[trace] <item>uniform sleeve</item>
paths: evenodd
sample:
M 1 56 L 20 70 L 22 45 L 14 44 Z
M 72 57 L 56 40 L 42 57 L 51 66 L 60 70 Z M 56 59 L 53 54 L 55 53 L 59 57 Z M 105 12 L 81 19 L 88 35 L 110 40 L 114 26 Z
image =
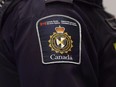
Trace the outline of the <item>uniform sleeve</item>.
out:
M 14 62 L 15 60 L 14 61 L 13 49 L 13 45 L 9 44 L 12 43 L 13 43 L 13 39 L 12 36 L 13 36 L 16 29 L 17 19 L 17 15 L 16 17 L 17 12 L 15 11 L 13 12 L 12 12 L 6 20 L 6 21 L 2 29 L 0 36 L 0 87 L 19 87 L 18 72 L 17 74 L 16 65 Z
M 103 54 L 99 55 L 100 57 L 100 61 L 101 59 L 100 64 L 100 87 L 116 87 L 116 36 L 112 34 L 111 34 L 107 37 L 109 37 L 106 43 L 105 44 L 103 51 L 102 49 L 102 53 Z

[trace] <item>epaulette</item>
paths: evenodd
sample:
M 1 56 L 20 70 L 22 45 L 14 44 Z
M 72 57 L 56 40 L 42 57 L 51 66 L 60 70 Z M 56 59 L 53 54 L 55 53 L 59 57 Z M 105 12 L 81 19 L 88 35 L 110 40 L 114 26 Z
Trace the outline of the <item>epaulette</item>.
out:
M 0 3 L 0 7 L 1 9 L 4 4 L 6 2 L 3 0 L 1 0 Z
M 0 0 L 0 30 L 1 32 L 1 27 L 3 16 L 5 12 L 10 4 L 12 0 Z

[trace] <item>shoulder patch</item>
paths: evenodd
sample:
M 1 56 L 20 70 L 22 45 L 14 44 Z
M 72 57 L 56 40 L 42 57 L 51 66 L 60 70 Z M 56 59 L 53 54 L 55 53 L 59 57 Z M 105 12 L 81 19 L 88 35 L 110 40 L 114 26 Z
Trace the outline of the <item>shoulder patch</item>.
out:
M 116 50 L 116 42 L 112 45 L 114 45 L 114 49 Z
M 113 18 L 107 19 L 106 20 L 106 21 L 112 29 L 116 31 L 116 20 L 114 16 Z
M 51 15 L 42 18 L 37 21 L 36 26 L 37 33 L 38 37 L 38 40 L 40 47 L 42 62 L 44 64 L 48 64 L 61 63 L 65 63 L 80 64 L 81 62 L 81 26 L 79 22 L 75 19 L 71 17 L 64 15 Z

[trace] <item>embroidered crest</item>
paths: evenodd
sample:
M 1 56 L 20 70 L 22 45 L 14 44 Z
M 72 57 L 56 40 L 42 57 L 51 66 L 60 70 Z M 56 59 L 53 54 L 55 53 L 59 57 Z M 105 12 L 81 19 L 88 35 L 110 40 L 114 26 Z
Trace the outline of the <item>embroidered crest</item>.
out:
M 50 48 L 51 46 L 51 50 L 57 52 L 55 53 L 65 54 L 63 53 L 67 53 L 72 50 L 70 49 L 74 46 L 72 45 L 73 41 L 71 39 L 71 35 L 70 37 L 66 31 L 65 33 L 65 28 L 60 26 L 55 28 L 56 32 L 52 33 L 54 34 L 50 36 L 50 40 L 48 41 L 49 43 Z

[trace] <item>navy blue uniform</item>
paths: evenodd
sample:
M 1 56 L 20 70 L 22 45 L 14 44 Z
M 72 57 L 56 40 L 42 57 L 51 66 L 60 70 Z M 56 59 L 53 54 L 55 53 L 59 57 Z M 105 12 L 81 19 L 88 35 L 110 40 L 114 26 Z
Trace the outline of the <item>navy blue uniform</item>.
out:
M 9 14 L 7 18 L 3 19 L 4 24 L 2 26 L 0 48 L 0 87 L 116 87 L 116 33 L 115 28 L 116 30 L 116 24 L 115 20 L 113 16 L 105 12 L 101 0 L 46 0 L 48 1 L 40 0 L 21 0 L 13 9 Z

